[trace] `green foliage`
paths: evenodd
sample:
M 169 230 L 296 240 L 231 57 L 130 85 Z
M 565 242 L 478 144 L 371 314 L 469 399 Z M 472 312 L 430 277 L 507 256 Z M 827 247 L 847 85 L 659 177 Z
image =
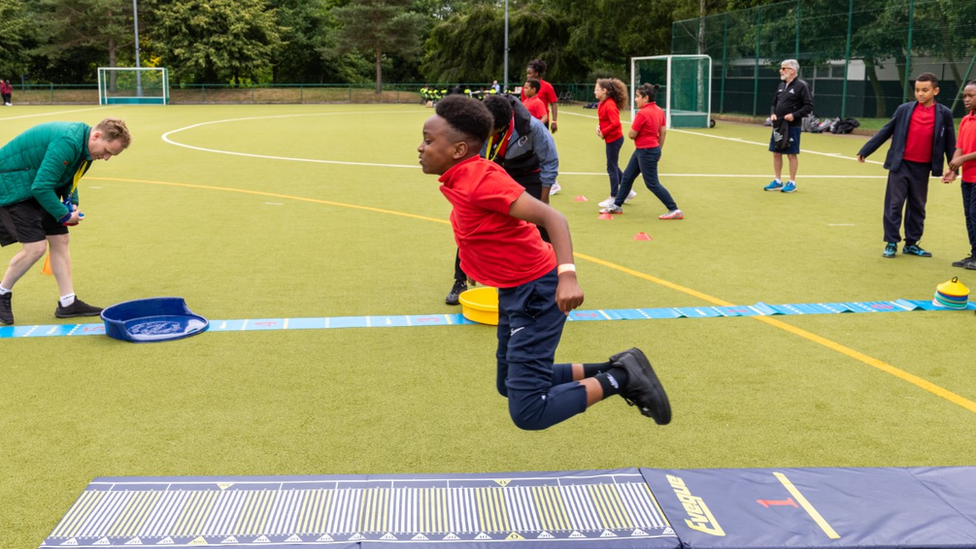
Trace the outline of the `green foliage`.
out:
M 400 57 L 408 59 L 418 55 L 421 45 L 420 34 L 425 25 L 424 15 L 406 10 L 414 0 L 353 0 L 345 6 L 334 8 L 332 12 L 340 26 L 336 34 L 337 45 L 335 51 L 340 54 L 355 51 L 365 54 L 372 54 L 375 61 L 376 77 L 376 93 L 381 93 L 383 55 L 387 52 L 395 52 Z
M 271 69 L 273 56 L 280 47 L 279 29 L 275 23 L 275 10 L 268 7 L 264 0 L 149 0 L 155 16 L 152 31 L 152 52 L 160 58 L 160 65 L 170 67 L 172 78 L 177 84 L 183 80 L 206 83 L 230 82 L 240 83 L 244 80 L 257 78 L 260 73 Z
M 100 65 L 115 66 L 120 49 L 126 51 L 129 59 L 133 59 L 133 46 L 132 3 L 126 0 L 38 0 L 31 4 L 32 15 L 38 28 L 38 46 L 29 53 L 37 58 L 31 71 L 35 78 L 73 82 L 93 80 L 95 68 Z
M 23 2 L 16 0 L 0 0 L 0 78 L 11 79 L 25 72 L 28 61 L 27 51 L 34 43 L 36 39 L 36 29 Z
M 501 7 L 484 4 L 472 8 L 464 14 L 454 16 L 433 28 L 425 48 L 427 52 L 421 69 L 427 80 L 445 82 L 488 82 L 501 77 L 504 71 L 504 13 Z M 549 67 L 545 79 L 552 81 L 563 81 L 585 72 L 585 67 L 574 53 L 567 50 L 573 19 L 566 15 L 537 4 L 531 5 L 509 12 L 509 50 L 510 83 L 520 84 L 527 62 L 535 58 L 545 59 Z

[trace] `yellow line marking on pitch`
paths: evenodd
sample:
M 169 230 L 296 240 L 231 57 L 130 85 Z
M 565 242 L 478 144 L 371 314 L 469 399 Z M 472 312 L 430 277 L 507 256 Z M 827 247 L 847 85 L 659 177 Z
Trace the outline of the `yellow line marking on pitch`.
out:
M 773 318 L 764 316 L 751 316 L 750 318 L 791 333 L 845 355 L 874 368 L 903 380 L 966 409 L 976 414 L 976 403 L 926 380 L 831 340 Z M 718 306 L 735 306 L 733 304 L 692 289 L 630 269 L 619 265 L 577 252 L 575 256 L 598 264 L 663 286 L 698 298 Z
M 775 319 L 763 316 L 747 317 L 767 324 L 821 345 L 916 386 L 976 414 L 976 403 L 926 380 L 831 340 Z M 89 177 L 88 180 L 95 180 L 125 182 L 134 182 L 157 185 L 240 193 L 299 201 L 362 210 L 445 224 L 451 224 L 446 220 L 384 209 L 269 192 L 194 184 L 121 178 Z M 575 257 L 615 270 L 700 299 L 718 306 L 736 306 L 731 303 L 687 287 L 610 262 L 578 252 L 574 252 Z
M 786 488 L 793 496 L 796 500 L 826 534 L 831 539 L 839 539 L 840 537 L 827 522 L 785 475 L 775 471 L 773 474 Z

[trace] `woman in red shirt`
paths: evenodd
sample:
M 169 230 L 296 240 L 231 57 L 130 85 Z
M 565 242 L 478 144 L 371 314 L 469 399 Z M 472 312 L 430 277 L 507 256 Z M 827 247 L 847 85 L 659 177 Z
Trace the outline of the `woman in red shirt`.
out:
M 658 219 L 669 220 L 683 219 L 683 213 L 678 207 L 668 191 L 659 181 L 657 164 L 660 159 L 666 135 L 665 113 L 655 103 L 656 95 L 661 86 L 644 83 L 635 92 L 635 104 L 639 109 L 632 123 L 628 136 L 635 141 L 636 149 L 623 173 L 621 182 L 614 203 L 600 210 L 601 213 L 620 214 L 625 200 L 631 190 L 638 174 L 642 174 L 646 185 L 668 209 L 667 213 L 660 215 Z
M 598 204 L 602 207 L 608 207 L 614 204 L 622 176 L 622 172 L 619 167 L 619 154 L 624 142 L 619 113 L 620 108 L 626 108 L 628 96 L 626 86 L 620 79 L 600 79 L 595 83 L 594 94 L 599 103 L 598 108 L 598 114 L 599 122 L 596 129 L 596 134 L 605 141 L 606 151 L 607 167 L 610 183 L 610 195 L 608 199 Z M 637 194 L 632 189 L 624 202 L 628 202 Z

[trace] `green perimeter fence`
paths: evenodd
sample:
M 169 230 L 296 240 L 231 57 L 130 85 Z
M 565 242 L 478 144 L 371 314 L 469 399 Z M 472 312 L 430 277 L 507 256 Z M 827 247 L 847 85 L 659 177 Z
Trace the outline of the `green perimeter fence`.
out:
M 976 56 L 976 0 L 793 0 L 760 7 L 674 22 L 672 29 L 672 54 L 707 54 L 713 59 L 712 86 L 712 112 L 768 117 L 782 59 L 797 59 L 801 65 L 800 77 L 808 82 L 814 95 L 815 114 L 820 117 L 889 118 L 899 104 L 913 99 L 914 78 L 922 72 L 933 72 L 940 80 L 939 102 L 952 107 L 954 116 L 964 115 L 961 94 L 963 83 L 976 77 L 973 67 Z
M 221 84 L 201 84 L 172 86 L 170 90 L 170 104 L 300 104 L 333 103 L 421 103 L 423 83 L 385 84 L 378 95 L 373 84 L 260 84 L 241 86 Z M 98 104 L 98 84 L 19 84 L 14 85 L 13 100 L 14 104 Z M 562 102 L 572 101 L 593 102 L 593 83 L 553 83 Z M 479 97 L 483 86 L 468 85 L 461 83 L 461 87 L 472 91 L 474 97 Z M 438 84 L 438 88 L 447 91 L 459 84 Z

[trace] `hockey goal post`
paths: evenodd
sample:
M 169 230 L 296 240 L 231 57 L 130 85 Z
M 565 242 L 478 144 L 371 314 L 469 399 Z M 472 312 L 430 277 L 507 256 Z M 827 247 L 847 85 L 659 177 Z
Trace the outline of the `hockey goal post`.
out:
M 711 128 L 711 85 L 712 59 L 707 55 L 661 55 L 659 56 L 637 57 L 631 58 L 631 90 L 644 83 L 657 84 L 662 85 L 657 97 L 657 104 L 664 110 L 668 128 Z M 632 119 L 636 112 L 632 101 L 631 112 Z
M 149 104 L 164 105 L 169 103 L 169 89 L 168 72 L 166 68 L 159 67 L 147 68 L 123 67 L 98 67 L 98 77 L 99 105 L 118 104 Z

